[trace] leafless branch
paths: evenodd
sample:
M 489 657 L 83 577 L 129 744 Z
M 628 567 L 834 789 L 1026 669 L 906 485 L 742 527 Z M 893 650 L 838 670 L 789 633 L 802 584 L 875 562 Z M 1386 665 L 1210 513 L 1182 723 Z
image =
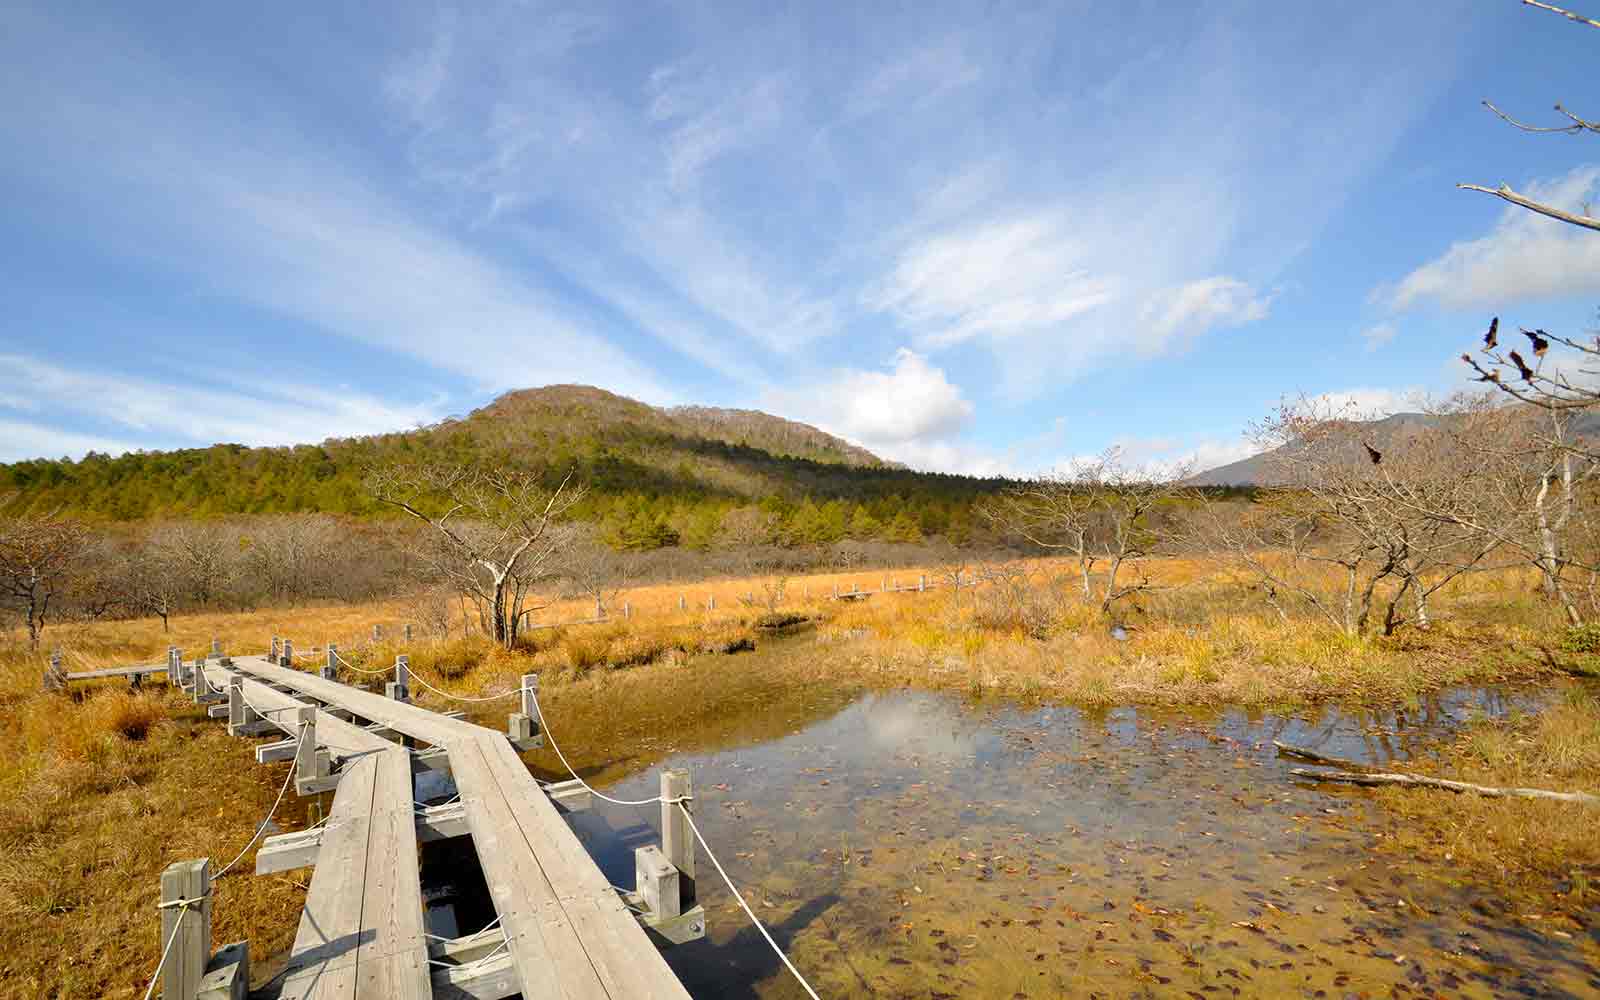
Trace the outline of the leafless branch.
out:
M 1600 219 L 1568 212 L 1550 205 L 1535 201 L 1515 191 L 1505 184 L 1496 189 L 1473 184 L 1458 183 L 1457 188 L 1490 194 L 1508 202 L 1553 219 L 1600 232 Z
M 1557 6 L 1545 3 L 1540 0 L 1522 0 L 1523 5 L 1534 7 L 1554 13 L 1574 22 L 1594 27 L 1600 28 L 1600 22 L 1580 15 Z

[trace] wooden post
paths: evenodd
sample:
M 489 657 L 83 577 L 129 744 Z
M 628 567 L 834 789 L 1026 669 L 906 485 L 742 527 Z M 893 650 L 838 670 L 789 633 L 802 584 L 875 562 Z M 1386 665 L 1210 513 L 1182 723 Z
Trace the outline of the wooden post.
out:
M 338 657 L 336 644 L 329 643 L 326 648 L 326 661 L 321 673 L 322 678 L 329 680 L 337 680 L 337 667 Z
M 600 598 L 596 596 L 595 603 L 594 617 L 598 619 L 604 617 L 604 612 L 602 602 Z
M 294 666 L 293 659 L 293 649 L 291 641 L 285 637 L 282 643 L 282 653 L 279 665 L 290 669 Z
M 707 607 L 708 611 L 715 611 L 715 599 L 714 595 L 708 595 Z
M 211 905 L 208 858 L 177 862 L 167 867 L 161 877 L 161 932 L 158 948 L 167 953 L 166 963 L 162 968 L 162 997 L 166 1000 L 194 1000 L 209 959 L 211 931 Z M 179 905 L 188 900 L 190 906 Z
M 919 574 L 918 583 L 918 592 L 924 592 L 926 587 L 926 578 L 925 574 Z
M 328 775 L 328 759 L 325 753 L 319 753 L 316 743 L 316 707 L 308 706 L 297 710 L 296 714 L 300 729 L 296 736 L 297 746 L 294 762 L 295 779 L 298 791 L 302 784 Z
M 62 655 L 60 649 L 55 649 L 51 654 L 48 667 L 43 676 L 43 685 L 45 690 L 63 690 L 66 686 L 65 675 L 62 665 Z
M 380 642 L 382 637 L 382 627 L 379 623 L 372 626 L 372 641 L 375 643 Z
M 281 640 L 277 635 L 272 636 L 269 661 L 275 665 L 280 663 Z
M 694 835 L 687 819 L 680 810 L 676 799 L 687 799 L 693 794 L 690 773 L 686 769 L 663 770 L 660 776 L 660 794 L 662 798 L 662 849 L 667 861 L 679 872 L 679 913 L 695 906 L 695 860 Z M 683 801 L 681 806 L 693 812 L 693 801 Z
M 214 637 L 211 642 L 211 656 L 221 659 L 222 654 L 222 647 L 219 639 Z
M 228 723 L 230 734 L 237 735 L 238 728 L 243 726 L 247 721 L 254 721 L 246 717 L 250 710 L 244 699 L 242 687 L 243 677 L 236 673 L 230 675 L 228 690 Z
M 663 851 L 654 844 L 635 849 L 636 869 L 636 880 L 635 889 L 649 914 L 658 921 L 679 917 L 682 911 L 682 898 L 681 875 L 666 859 Z
M 519 750 L 532 749 L 543 744 L 535 701 L 538 685 L 538 676 L 534 674 L 523 674 L 521 678 L 520 703 L 521 712 L 511 713 L 508 719 L 507 733 L 510 740 Z
M 623 607 L 623 617 L 626 619 L 631 618 L 631 604 L 624 600 Z
M 680 612 L 686 609 L 686 598 L 680 593 L 678 600 L 678 605 Z
M 205 666 L 206 660 L 203 653 L 196 660 L 193 666 L 193 681 L 192 693 L 194 704 L 200 704 L 205 702 L 210 694 L 210 688 L 205 673 Z
M 839 591 L 837 582 L 834 582 L 832 586 L 832 595 L 833 599 L 837 600 L 839 595 Z
M 410 643 L 412 639 L 412 626 L 409 622 L 403 625 L 403 642 Z
M 888 589 L 887 578 L 885 577 L 880 579 L 880 593 L 885 593 Z
M 409 700 L 408 694 L 409 672 L 408 655 L 397 655 L 394 668 L 394 680 L 386 684 L 386 696 L 394 700 L 405 702 Z

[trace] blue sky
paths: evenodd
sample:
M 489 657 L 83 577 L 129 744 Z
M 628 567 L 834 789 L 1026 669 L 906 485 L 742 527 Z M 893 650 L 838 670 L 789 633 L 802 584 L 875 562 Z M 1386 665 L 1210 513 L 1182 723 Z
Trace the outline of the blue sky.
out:
M 1283 394 L 1343 394 L 1374 410 L 1463 384 L 1458 360 L 1489 317 L 1578 335 L 1595 326 L 1600 296 L 1600 239 L 1453 186 L 1507 182 L 1572 207 L 1600 196 L 1600 139 L 1518 134 L 1479 105 L 1485 97 L 1523 118 L 1547 121 L 1557 99 L 1596 118 L 1600 33 L 1506 0 L 1404 4 L 1162 3 L 1026 5 L 623 4 L 319 5 L 8 5 L 0 65 L 0 460 L 230 441 L 272 445 L 401 428 L 468 411 L 508 389 L 563 382 L 591 383 L 650 402 L 753 406 L 817 424 L 912 465 L 956 471 L 1032 473 L 1117 443 L 1137 460 L 1221 463 L 1249 451 L 1242 432 Z

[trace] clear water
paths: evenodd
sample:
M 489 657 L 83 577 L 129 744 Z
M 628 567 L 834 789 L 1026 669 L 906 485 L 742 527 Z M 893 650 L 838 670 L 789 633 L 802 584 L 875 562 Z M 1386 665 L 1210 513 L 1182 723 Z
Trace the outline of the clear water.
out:
M 1328 709 L 1306 719 L 1255 714 L 983 706 L 928 692 L 869 695 L 771 737 L 695 753 L 695 733 L 681 733 L 661 765 L 692 770 L 699 822 L 727 869 L 792 958 L 824 997 L 1099 997 L 1600 996 L 1600 930 L 1529 920 L 1441 863 L 1396 863 L 1369 850 L 1372 831 L 1364 792 L 1296 784 L 1270 746 L 1274 738 L 1374 761 L 1403 758 L 1476 712 L 1499 714 L 1536 697 L 1461 689 L 1436 696 L 1415 711 L 1365 714 Z M 702 857 L 697 888 L 708 915 L 708 939 L 667 951 L 670 963 L 697 997 L 777 998 L 802 996 Z M 659 809 L 597 805 L 573 824 L 615 884 L 632 885 L 634 847 L 656 841 Z M 622 797 L 649 796 L 658 784 L 654 769 L 611 784 Z

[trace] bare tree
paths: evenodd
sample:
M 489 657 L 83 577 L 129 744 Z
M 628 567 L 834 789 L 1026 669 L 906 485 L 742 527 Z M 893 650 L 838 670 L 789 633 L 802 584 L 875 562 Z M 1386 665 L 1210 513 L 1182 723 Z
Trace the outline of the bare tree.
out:
M 181 590 L 196 606 L 208 606 L 221 597 L 234 576 L 239 548 L 236 534 L 220 523 L 204 521 L 174 521 L 160 526 L 153 531 L 149 543 L 159 551 L 158 559 L 175 578 Z
M 482 628 L 509 649 L 513 646 L 525 618 L 551 602 L 531 604 L 535 587 L 552 581 L 569 536 L 553 529 L 585 493 L 570 484 L 571 473 L 553 490 L 545 488 L 536 476 L 523 472 L 430 465 L 394 467 L 369 473 L 366 487 L 375 499 L 395 507 L 431 526 L 430 541 L 421 554 L 431 567 L 476 604 Z
M 1582 214 L 1576 213 L 1533 199 L 1514 190 L 1505 183 L 1493 188 L 1476 184 L 1458 183 L 1457 188 L 1493 195 L 1511 204 L 1562 222 L 1600 232 L 1600 218 L 1591 217 L 1586 206 Z M 1600 135 L 1600 121 L 1586 119 L 1574 113 L 1558 101 L 1553 108 L 1565 121 L 1552 126 L 1533 125 L 1517 120 L 1486 99 L 1483 103 L 1494 114 L 1521 131 L 1539 134 Z M 1553 5 L 1533 0 L 1523 0 L 1524 5 L 1538 8 L 1560 15 L 1575 23 L 1600 28 L 1600 22 Z
M 1096 458 L 1072 463 L 1065 470 L 1008 490 L 983 509 L 987 519 L 1041 547 L 1070 553 L 1075 559 L 1084 600 L 1098 603 L 1102 612 L 1109 612 L 1115 603 L 1153 586 L 1141 565 L 1165 539 L 1165 532 L 1154 516 L 1160 506 L 1187 493 L 1180 484 L 1191 472 L 1187 465 L 1167 470 L 1127 464 L 1120 449 L 1113 448 Z M 1097 564 L 1106 566 L 1097 590 L 1094 571 Z M 1132 581 L 1123 575 L 1126 571 L 1134 574 Z
M 35 649 L 50 616 L 52 602 L 69 583 L 76 565 L 88 542 L 88 532 L 79 521 L 58 516 L 6 515 L 5 509 L 13 498 L 0 499 L 0 600 L 22 614 L 31 648 Z
M 619 552 L 595 537 L 595 532 L 583 525 L 567 524 L 559 527 L 566 536 L 562 575 L 572 593 L 584 595 L 594 600 L 598 616 L 604 616 L 617 601 L 633 574 L 637 562 L 626 554 Z

